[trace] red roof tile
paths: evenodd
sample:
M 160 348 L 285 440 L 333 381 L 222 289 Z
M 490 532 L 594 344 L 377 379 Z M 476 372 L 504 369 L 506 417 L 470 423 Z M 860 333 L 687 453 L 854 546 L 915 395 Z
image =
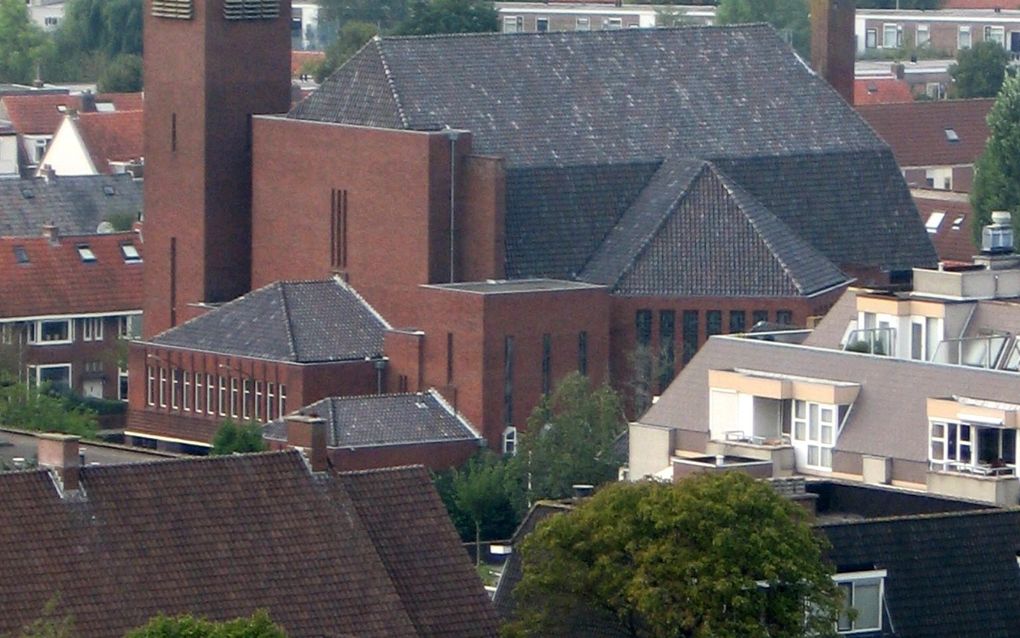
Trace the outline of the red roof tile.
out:
M 886 78 L 870 78 L 856 79 L 854 87 L 854 105 L 861 105 L 901 103 L 913 102 L 914 98 L 909 85 L 906 81 L 892 77 Z
M 857 107 L 859 113 L 891 147 L 899 164 L 904 167 L 915 166 L 960 165 L 973 164 L 983 151 L 989 134 L 986 118 L 994 100 L 990 99 L 921 101 L 904 104 L 865 105 Z M 950 141 L 949 130 L 955 131 L 958 141 Z
M 67 109 L 81 110 L 81 95 L 55 94 L 35 94 L 31 95 L 5 96 L 1 101 L 0 113 L 5 113 L 18 133 L 24 135 L 53 135 L 62 121 Z M 143 93 L 108 93 L 95 95 L 96 104 L 111 103 L 115 111 L 141 110 L 143 106 Z
M 142 262 L 127 263 L 121 246 L 131 243 L 141 255 L 142 245 L 134 232 L 99 235 L 65 236 L 55 245 L 43 237 L 0 237 L 0 317 L 6 318 L 64 314 L 91 313 L 136 310 L 142 308 Z M 95 256 L 95 261 L 85 262 L 79 252 L 78 245 L 87 245 Z M 18 247 L 22 249 L 28 262 L 20 263 Z
M 116 111 L 132 111 L 143 110 L 144 104 L 143 93 L 138 92 L 134 93 L 103 93 L 97 94 L 95 100 L 98 105 L 107 102 L 112 103 Z
M 971 262 L 978 249 L 973 242 L 972 227 L 973 213 L 966 194 L 926 189 L 913 189 L 912 194 L 919 213 L 928 228 L 930 237 L 941 261 L 960 261 Z
M 126 161 L 138 159 L 143 156 L 143 110 L 81 113 L 77 121 L 77 126 L 95 167 L 98 172 L 108 174 L 112 172 L 109 165 L 110 161 Z

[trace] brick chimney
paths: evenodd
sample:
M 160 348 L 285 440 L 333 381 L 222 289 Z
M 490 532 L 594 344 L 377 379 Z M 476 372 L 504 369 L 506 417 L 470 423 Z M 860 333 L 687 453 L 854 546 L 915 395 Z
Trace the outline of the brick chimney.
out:
M 40 466 L 49 469 L 63 493 L 74 492 L 79 489 L 79 436 L 48 433 L 37 434 L 37 446 L 38 462 Z
M 80 112 L 87 113 L 97 111 L 96 102 L 96 95 L 89 90 L 84 90 L 80 96 Z
M 60 241 L 59 231 L 57 226 L 51 221 L 47 221 L 42 227 L 42 236 L 47 239 L 51 245 L 59 245 Z
M 307 416 L 295 413 L 284 417 L 287 428 L 287 443 L 289 447 L 300 448 L 306 455 L 313 472 L 325 472 L 328 468 L 327 441 L 326 421 L 316 416 Z
M 854 69 L 856 42 L 854 33 L 855 25 L 855 0 L 811 0 L 810 5 L 811 33 L 811 63 L 816 72 L 828 82 L 849 104 L 853 105 L 854 81 Z

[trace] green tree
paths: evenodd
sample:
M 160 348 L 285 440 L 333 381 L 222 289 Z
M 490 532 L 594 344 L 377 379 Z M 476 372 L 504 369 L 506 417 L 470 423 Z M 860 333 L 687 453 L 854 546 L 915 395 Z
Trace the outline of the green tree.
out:
M 60 604 L 60 595 L 54 595 L 44 606 L 39 618 L 26 625 L 14 635 L 0 634 L 0 638 L 75 638 L 77 634 L 74 621 L 72 615 L 62 615 L 57 611 Z
M 257 610 L 250 618 L 241 618 L 224 622 L 215 622 L 188 615 L 173 617 L 160 615 L 152 619 L 145 625 L 128 633 L 125 638 L 286 638 L 286 634 L 281 627 L 273 623 L 265 610 Z
M 953 82 L 952 91 L 953 97 L 968 98 L 995 97 L 999 91 L 1006 75 L 1010 57 L 1008 52 L 996 42 L 986 40 L 978 43 L 973 47 L 960 50 L 956 60 L 948 69 Z
M 256 422 L 238 423 L 226 418 L 222 423 L 214 437 L 211 455 L 228 455 L 236 453 L 248 453 L 266 451 L 266 446 L 262 436 L 262 427 Z
M 358 21 L 374 25 L 381 32 L 389 32 L 396 28 L 407 17 L 408 0 L 319 0 L 325 18 L 342 26 L 351 21 Z
M 980 244 L 981 228 L 991 222 L 991 212 L 997 210 L 1012 211 L 1014 228 L 1019 228 L 1020 218 L 1020 78 L 1010 75 L 1005 80 L 987 118 L 990 135 L 984 151 L 977 162 L 970 200 L 975 213 L 973 228 L 975 243 Z
M 325 59 L 311 67 L 308 71 L 320 83 L 357 52 L 373 37 L 378 34 L 378 28 L 371 23 L 359 21 L 349 21 L 341 27 L 336 40 L 327 48 Z
M 716 23 L 721 25 L 763 22 L 768 22 L 786 39 L 801 56 L 807 58 L 810 54 L 810 26 L 807 0 L 720 0 L 716 14 Z
M 111 60 L 100 73 L 98 80 L 98 89 L 102 92 L 137 92 L 143 89 L 143 70 L 142 59 L 139 55 L 127 54 L 121 54 Z
M 453 504 L 472 523 L 476 553 L 476 565 L 480 563 L 480 544 L 483 537 L 483 525 L 487 528 L 487 539 L 500 538 L 508 538 L 516 521 L 508 487 L 505 464 L 490 453 L 470 460 L 461 470 L 455 470 L 452 479 L 452 490 Z M 498 530 L 498 535 L 492 536 L 493 530 Z
M 95 411 L 85 407 L 78 402 L 55 391 L 47 384 L 37 387 L 30 386 L 23 383 L 14 383 L 9 378 L 6 382 L 0 381 L 0 423 L 9 426 L 29 430 L 66 433 L 88 438 L 94 437 L 98 430 L 98 422 Z
M 753 638 L 769 636 L 833 636 L 842 599 L 823 558 L 824 539 L 807 524 L 804 509 L 775 493 L 770 486 L 741 473 L 699 474 L 673 485 L 653 482 L 621 483 L 605 487 L 572 512 L 554 516 L 541 523 L 522 545 L 523 577 L 513 593 L 517 602 L 517 618 L 506 633 L 513 636 L 569 635 L 573 619 L 603 614 L 632 636 L 644 638 Z
M 403 35 L 420 35 L 483 32 L 494 32 L 498 30 L 498 14 L 491 0 L 412 0 L 408 10 L 408 17 L 398 28 L 398 32 Z
M 142 0 L 71 0 L 66 7 L 65 15 L 54 35 L 55 51 L 46 66 L 47 74 L 55 79 L 70 80 L 97 80 L 110 64 L 115 62 L 119 56 L 140 56 L 142 52 L 142 33 L 143 11 Z M 121 65 L 134 64 L 120 61 Z
M 39 27 L 31 22 L 25 2 L 21 0 L 0 0 L 0 82 L 28 83 L 33 80 L 37 71 L 37 67 L 49 51 L 49 40 Z
M 626 425 L 619 396 L 608 385 L 593 389 L 588 378 L 575 372 L 562 380 L 552 395 L 544 398 L 528 418 L 527 431 L 521 434 L 517 455 L 511 463 L 519 484 L 526 486 L 529 501 L 546 498 L 563 498 L 572 495 L 572 486 L 576 484 L 598 485 L 615 479 L 623 460 L 614 453 L 614 442 Z

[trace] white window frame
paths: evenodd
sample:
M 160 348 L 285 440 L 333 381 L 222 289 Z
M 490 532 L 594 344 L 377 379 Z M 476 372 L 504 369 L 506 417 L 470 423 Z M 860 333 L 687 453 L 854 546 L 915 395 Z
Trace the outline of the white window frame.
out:
M 590 17 L 586 16 L 577 16 L 575 23 L 575 31 L 590 31 L 591 27 L 590 22 Z
M 218 380 L 217 385 L 218 404 L 217 406 L 219 416 L 227 416 L 227 390 L 226 379 L 221 375 L 217 375 Z
M 873 49 L 878 48 L 878 44 L 877 35 L 878 32 L 876 28 L 867 28 L 865 34 L 865 48 L 869 49 Z
M 967 49 L 971 48 L 973 43 L 972 36 L 971 27 L 967 25 L 960 25 L 958 29 L 958 49 Z
M 887 570 L 871 570 L 867 571 L 840 573 L 832 576 L 833 581 L 839 586 L 849 585 L 851 589 L 851 596 L 850 607 L 856 597 L 856 593 L 858 585 L 878 585 L 878 603 L 877 626 L 858 627 L 856 618 L 852 621 L 848 618 L 844 619 L 851 624 L 849 629 L 840 629 L 840 623 L 844 622 L 843 614 L 841 609 L 840 618 L 836 624 L 836 630 L 841 635 L 851 635 L 857 633 L 881 631 L 883 627 L 884 605 L 884 582 L 887 575 Z
M 120 245 L 123 258 L 125 263 L 140 263 L 143 261 L 140 253 L 135 245 L 131 243 L 124 243 Z
M 989 25 L 984 27 L 983 34 L 985 40 L 995 42 L 1004 48 L 1006 44 L 1006 32 L 1004 26 L 997 26 Z
M 882 31 L 883 35 L 882 44 L 882 48 L 899 48 L 902 43 L 902 27 L 894 23 L 883 23 L 883 27 Z M 892 34 L 891 43 L 890 42 L 890 33 Z
M 523 16 L 503 16 L 502 27 L 502 33 L 519 33 L 523 31 Z
M 502 433 L 502 447 L 504 455 L 515 456 L 517 451 L 517 428 L 513 426 L 507 426 Z
M 159 370 L 159 388 L 158 392 L 159 396 L 159 406 L 163 408 L 167 407 L 166 398 L 166 388 L 167 384 L 166 373 L 166 368 L 160 365 Z
M 915 31 L 915 47 L 921 47 L 929 45 L 931 41 L 930 30 L 930 25 L 926 24 L 917 24 Z M 922 38 L 922 33 L 924 34 L 923 39 Z
M 82 319 L 82 339 L 85 341 L 103 341 L 103 317 L 87 317 Z
M 12 323 L 5 323 L 0 326 L 0 341 L 6 345 L 10 345 L 14 343 L 14 333 L 16 324 Z
M 249 420 L 250 416 L 249 402 L 251 391 L 251 386 L 249 378 L 244 378 L 242 382 L 242 398 L 241 409 L 242 417 L 245 421 Z
M 152 365 L 146 365 L 146 393 L 147 405 L 151 406 L 155 406 L 155 371 Z
M 623 21 L 623 17 L 609 17 L 604 22 L 604 29 L 609 30 L 619 30 L 624 28 Z
M 201 414 L 204 410 L 203 400 L 204 390 L 204 374 L 197 372 L 194 375 L 194 410 L 196 414 Z
M 37 387 L 42 384 L 42 371 L 47 369 L 62 368 L 66 368 L 67 372 L 68 388 L 73 390 L 73 367 L 71 363 L 58 363 L 54 364 L 37 364 L 33 366 L 33 377 Z
M 536 32 L 543 33 L 549 32 L 550 28 L 550 21 L 549 17 L 545 16 L 536 17 Z M 545 27 L 543 30 L 541 26 L 544 22 Z
M 175 410 L 179 409 L 179 395 L 181 371 L 180 368 L 173 367 L 170 372 L 171 382 L 170 380 L 171 390 L 170 400 L 171 408 Z
M 186 370 L 183 373 L 182 398 L 181 404 L 184 411 L 191 412 L 191 372 Z
M 266 417 L 267 421 L 271 421 L 275 419 L 273 409 L 276 396 L 275 391 L 275 384 L 272 382 L 267 382 L 266 387 Z
M 254 420 L 261 422 L 263 410 L 262 406 L 263 394 L 263 381 L 256 380 L 254 384 Z
M 825 404 L 795 399 L 792 401 L 791 420 L 792 426 L 791 431 L 793 441 L 806 444 L 807 458 L 806 466 L 811 469 L 828 471 L 832 470 L 832 451 L 835 445 L 838 425 L 839 406 L 832 404 Z
M 74 321 L 70 319 L 46 319 L 29 322 L 29 333 L 28 344 L 33 345 L 46 346 L 68 344 L 73 343 L 74 339 Z M 62 323 L 66 325 L 66 338 L 62 339 L 46 340 L 41 339 L 43 324 Z
M 279 418 L 283 418 L 286 414 L 286 401 L 287 403 L 286 385 L 281 383 L 282 384 L 278 384 L 278 407 L 279 409 L 278 414 Z
M 971 425 L 939 420 L 929 420 L 929 459 L 932 468 L 947 471 L 964 466 L 970 467 L 974 465 L 975 451 L 975 431 Z M 952 441 L 953 449 L 949 449 Z
M 230 417 L 236 419 L 238 416 L 238 385 L 236 377 L 230 377 L 229 385 L 230 391 Z
M 118 383 L 117 387 L 118 393 L 118 399 L 122 401 L 128 401 L 130 388 L 129 381 L 129 373 L 127 368 L 118 367 Z

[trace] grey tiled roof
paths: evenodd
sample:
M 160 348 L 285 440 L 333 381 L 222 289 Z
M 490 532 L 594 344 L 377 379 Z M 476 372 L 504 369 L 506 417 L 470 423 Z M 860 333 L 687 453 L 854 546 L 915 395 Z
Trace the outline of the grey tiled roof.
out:
M 848 281 L 848 277 L 772 213 L 709 163 L 692 164 L 688 161 L 667 161 L 610 235 L 582 274 L 583 279 L 613 286 L 616 292 L 627 295 L 713 296 L 793 296 L 808 295 Z
M 328 447 L 363 447 L 459 440 L 479 440 L 479 436 L 464 419 L 455 414 L 450 406 L 434 391 L 420 394 L 398 394 L 326 398 L 301 409 L 301 414 L 318 416 L 326 420 L 328 427 Z M 275 440 L 287 440 L 287 428 L 284 420 L 280 419 L 263 426 L 264 437 Z
M 126 175 L 99 175 L 95 176 L 61 176 L 49 181 L 41 178 L 0 180 L 0 236 L 39 236 L 44 223 L 53 222 L 62 234 L 95 234 L 99 224 L 112 214 L 128 213 L 136 216 L 143 209 L 142 183 Z
M 563 278 L 577 275 L 666 159 L 709 160 L 837 266 L 867 265 L 896 270 L 938 262 L 891 152 L 868 125 L 766 25 L 536 34 L 496 34 L 374 39 L 289 114 L 292 118 L 417 130 L 434 130 L 445 126 L 472 131 L 474 152 L 503 156 L 507 161 L 506 272 L 509 277 L 547 276 Z M 721 264 L 720 277 L 737 276 Z
M 151 340 L 152 344 L 272 360 L 305 363 L 337 361 L 378 357 L 382 355 L 384 332 L 389 326 L 350 286 L 336 280 L 277 282 L 256 290 L 156 336 Z

